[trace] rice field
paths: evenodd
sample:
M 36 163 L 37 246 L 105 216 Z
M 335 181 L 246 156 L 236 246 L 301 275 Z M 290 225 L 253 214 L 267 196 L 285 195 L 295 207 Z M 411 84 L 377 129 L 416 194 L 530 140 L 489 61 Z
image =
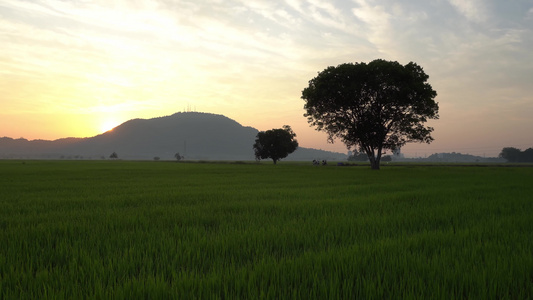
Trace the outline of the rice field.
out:
M 463 166 L 383 166 L 379 172 L 363 167 L 315 166 L 304 164 L 256 164 L 96 161 L 0 161 L 0 299 L 159 299 L 486 299 L 532 299 L 533 293 L 533 167 Z

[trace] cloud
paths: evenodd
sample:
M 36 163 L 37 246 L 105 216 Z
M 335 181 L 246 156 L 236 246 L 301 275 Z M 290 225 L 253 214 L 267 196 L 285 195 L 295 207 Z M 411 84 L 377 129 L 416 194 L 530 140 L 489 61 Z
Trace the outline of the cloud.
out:
M 382 32 L 387 30 L 389 26 L 389 20 L 391 15 L 386 11 L 384 7 L 379 5 L 374 6 L 370 4 L 364 0 L 356 0 L 359 7 L 352 9 L 353 14 L 360 20 L 369 26 L 374 31 Z
M 350 32 L 347 26 L 345 19 L 341 10 L 336 8 L 333 4 L 325 1 L 315 0 L 308 0 L 308 8 L 309 14 L 312 18 L 315 21 L 327 28 L 332 28 L 346 32 Z
M 485 5 L 486 2 L 482 0 L 449 0 L 449 3 L 462 15 L 467 19 L 472 22 L 481 23 L 485 21 L 489 18 L 487 9 Z
M 0 89 L 3 110 L 26 112 L 37 110 L 72 112 L 78 107 L 94 114 L 109 108 L 123 110 L 170 111 L 183 108 L 186 102 L 199 108 L 229 115 L 252 126 L 256 121 L 267 125 L 270 115 L 292 116 L 305 123 L 300 95 L 308 80 L 329 65 L 382 58 L 406 63 L 412 61 L 419 63 L 430 76 L 430 82 L 439 93 L 437 100 L 443 102 L 442 121 L 461 110 L 461 116 L 476 113 L 480 120 L 491 118 L 508 103 L 504 116 L 527 127 L 532 124 L 523 119 L 524 111 L 531 112 L 533 45 L 533 9 L 530 4 L 514 2 L 502 4 L 493 0 L 404 1 L 382 0 L 287 0 L 281 1 L 259 0 L 116 0 L 80 0 L 76 1 L 35 0 L 31 1 L 0 1 Z M 137 112 L 133 117 L 151 117 Z M 514 114 L 521 117 L 509 118 Z
M 399 3 L 395 1 L 354 0 L 355 6 L 351 11 L 355 18 L 355 22 L 361 24 L 361 32 L 365 35 L 365 40 L 373 45 L 381 58 L 404 61 L 417 60 L 432 55 L 436 48 L 437 41 L 435 40 L 438 35 L 439 29 L 433 24 L 438 22 L 439 14 L 435 14 L 433 10 L 428 8 L 428 3 L 424 1 L 420 3 L 414 2 Z

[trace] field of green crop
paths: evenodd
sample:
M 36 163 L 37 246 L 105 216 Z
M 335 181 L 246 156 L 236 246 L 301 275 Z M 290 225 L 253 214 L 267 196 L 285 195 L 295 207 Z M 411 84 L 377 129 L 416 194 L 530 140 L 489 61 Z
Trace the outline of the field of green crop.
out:
M 168 298 L 191 299 L 531 299 L 533 295 L 533 167 L 383 166 L 379 172 L 363 167 L 313 166 L 300 164 L 238 164 L 102 161 L 0 161 L 0 299 L 72 299 L 85 298 L 108 299 Z

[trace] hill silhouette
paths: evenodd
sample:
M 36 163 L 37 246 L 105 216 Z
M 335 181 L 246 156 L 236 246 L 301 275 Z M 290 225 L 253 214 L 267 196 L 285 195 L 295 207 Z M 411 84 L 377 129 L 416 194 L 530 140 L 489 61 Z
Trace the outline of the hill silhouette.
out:
M 196 112 L 182 112 L 168 116 L 150 119 L 136 119 L 130 120 L 105 133 L 89 138 L 69 138 L 52 141 L 38 140 L 30 141 L 23 139 L 0 138 L 0 156 L 4 158 L 46 158 L 50 159 L 67 158 L 100 159 L 107 158 L 115 151 L 120 159 L 152 159 L 156 156 L 166 160 L 174 159 L 174 155 L 179 152 L 185 159 L 196 160 L 254 160 L 253 144 L 258 130 L 251 127 L 246 127 L 233 120 L 222 115 Z M 283 160 L 308 160 L 317 159 L 342 160 L 346 159 L 346 155 L 339 153 L 306 148 L 300 148 Z

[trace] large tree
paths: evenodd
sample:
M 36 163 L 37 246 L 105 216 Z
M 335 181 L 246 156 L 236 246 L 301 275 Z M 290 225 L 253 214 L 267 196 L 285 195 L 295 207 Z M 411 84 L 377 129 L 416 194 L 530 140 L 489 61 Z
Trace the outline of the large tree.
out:
M 258 133 L 255 142 L 253 146 L 256 159 L 263 159 L 272 158 L 274 165 L 279 160 L 286 157 L 297 149 L 298 143 L 296 139 L 295 140 L 296 135 L 288 125 L 284 125 L 282 129 L 275 129 L 264 131 Z
M 434 100 L 437 94 L 427 82 L 429 76 L 425 74 L 422 68 L 413 62 L 403 65 L 397 62 L 378 59 L 368 63 L 351 63 L 341 64 L 336 67 L 330 66 L 309 81 L 309 86 L 302 91 L 302 98 L 305 102 L 304 106 L 309 123 L 320 131 L 324 131 L 328 134 L 330 143 L 337 137 L 350 149 L 357 148 L 368 155 L 372 169 L 379 169 L 381 157 L 386 149 L 393 150 L 397 149 L 409 142 L 423 142 L 430 143 L 433 139 L 430 134 L 434 129 L 423 125 L 429 119 L 438 119 L 438 104 Z

